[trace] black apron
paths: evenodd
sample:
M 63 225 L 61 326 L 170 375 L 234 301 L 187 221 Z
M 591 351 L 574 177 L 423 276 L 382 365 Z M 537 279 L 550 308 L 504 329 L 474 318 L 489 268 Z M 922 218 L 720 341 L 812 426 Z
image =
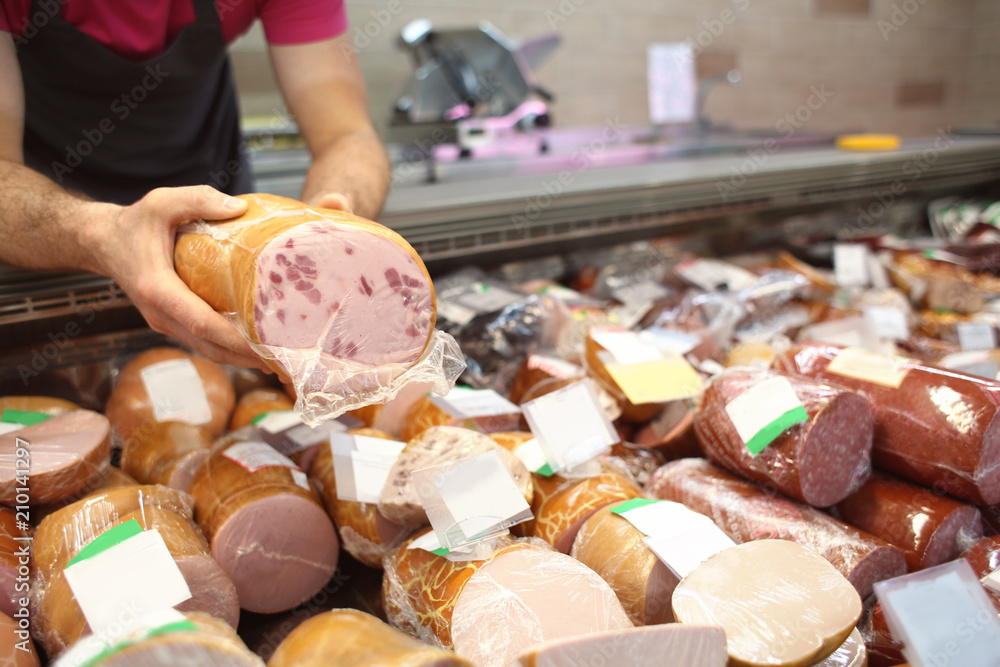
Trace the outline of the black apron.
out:
M 207 184 L 234 195 L 253 191 L 253 182 L 239 128 L 239 112 L 231 68 L 214 0 L 194 0 L 196 22 L 183 28 L 163 54 L 144 62 L 127 61 L 58 16 L 51 17 L 36 33 L 18 42 L 18 54 L 25 91 L 24 163 L 65 187 L 104 201 L 130 205 L 155 187 Z M 32 1 L 32 17 L 45 10 Z

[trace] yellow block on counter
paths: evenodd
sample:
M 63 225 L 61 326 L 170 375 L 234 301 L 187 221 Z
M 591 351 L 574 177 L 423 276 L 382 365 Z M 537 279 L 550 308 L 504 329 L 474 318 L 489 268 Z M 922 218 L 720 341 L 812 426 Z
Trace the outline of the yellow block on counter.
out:
M 678 354 L 662 359 L 632 364 L 611 363 L 605 368 L 625 395 L 633 404 L 659 403 L 696 396 L 704 383 L 703 379 L 687 361 Z
M 892 150 L 897 149 L 900 145 L 901 141 L 899 135 L 883 134 L 856 134 L 852 135 L 842 135 L 836 139 L 836 147 L 846 150 L 867 151 Z

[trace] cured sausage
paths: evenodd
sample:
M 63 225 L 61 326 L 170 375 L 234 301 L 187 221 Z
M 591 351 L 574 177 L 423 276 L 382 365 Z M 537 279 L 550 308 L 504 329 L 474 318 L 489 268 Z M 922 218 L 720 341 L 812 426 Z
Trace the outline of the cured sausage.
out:
M 237 430 L 252 423 L 253 419 L 260 415 L 270 411 L 283 410 L 291 410 L 294 406 L 294 401 L 283 391 L 270 388 L 258 388 L 250 391 L 240 397 L 236 404 L 229 426 L 229 430 Z
M 865 396 L 872 404 L 876 421 L 872 457 L 875 466 L 943 493 L 947 493 L 979 505 L 989 505 L 1000 502 L 1000 418 L 997 413 L 1000 402 L 1000 383 L 993 381 L 912 361 L 903 362 L 897 386 L 889 386 L 829 371 L 830 363 L 844 352 L 840 347 L 829 345 L 810 344 L 795 347 L 778 356 L 774 366 L 781 370 L 845 386 Z
M 211 434 L 204 428 L 180 422 L 159 422 L 145 425 L 133 432 L 124 445 L 121 454 L 121 465 L 124 471 L 143 484 L 160 484 L 184 491 L 188 489 L 196 471 L 211 453 L 213 440 Z
M 298 201 L 265 194 L 241 195 L 249 205 L 246 213 L 229 221 L 195 225 L 179 232 L 174 252 L 175 268 L 183 281 L 218 312 L 232 314 L 248 341 L 286 350 L 314 350 L 347 366 L 356 364 L 371 367 L 393 364 L 410 365 L 418 359 L 427 345 L 435 323 L 435 301 L 431 279 L 417 253 L 399 234 L 378 224 L 343 211 L 308 207 Z M 283 359 L 265 359 L 275 371 L 287 376 L 295 371 L 295 353 Z
M 876 471 L 860 490 L 833 507 L 832 514 L 843 521 L 899 548 L 907 559 L 908 571 L 912 572 L 954 560 L 961 553 L 963 545 L 977 541 L 983 534 L 979 509 L 975 507 Z
M 19 525 L 16 512 L 12 509 L 0 507 L 0 613 L 12 617 L 20 607 L 18 600 L 28 597 L 28 591 L 24 587 L 27 583 L 27 578 L 22 576 L 21 586 L 22 590 L 18 591 L 18 567 L 23 564 L 27 565 L 30 561 L 30 532 Z
M 627 665 L 631 667 L 660 667 L 664 665 L 683 665 L 687 667 L 726 667 L 728 660 L 724 631 L 717 627 L 671 624 L 596 633 L 587 636 L 551 641 L 526 651 L 512 667 L 577 667 L 583 665 Z
M 646 489 L 648 497 L 677 501 L 709 517 L 736 542 L 773 538 L 794 541 L 815 551 L 831 563 L 856 589 L 863 598 L 871 594 L 874 582 L 906 574 L 906 562 L 901 550 L 831 517 L 824 512 L 764 490 L 751 482 L 740 479 L 702 459 L 683 459 L 668 463 L 655 473 Z
M 962 553 L 961 557 L 969 562 L 975 573 L 980 579 L 1000 570 L 1000 536 L 994 536 L 983 538 Z M 990 587 L 984 586 L 994 605 L 1000 614 L 1000 591 Z
M 789 496 L 817 507 L 828 507 L 842 500 L 860 487 L 869 473 L 874 421 L 871 407 L 865 399 L 854 393 L 805 378 L 780 375 L 770 370 L 740 368 L 729 370 L 715 377 L 708 385 L 695 415 L 694 427 L 702 448 L 711 460 L 735 473 L 767 486 L 772 486 Z M 759 409 L 767 409 L 770 397 L 763 394 L 767 383 L 781 383 L 783 378 L 808 413 L 808 420 L 788 427 L 756 455 L 747 448 L 726 408 L 741 396 L 753 400 L 754 392 L 760 392 Z

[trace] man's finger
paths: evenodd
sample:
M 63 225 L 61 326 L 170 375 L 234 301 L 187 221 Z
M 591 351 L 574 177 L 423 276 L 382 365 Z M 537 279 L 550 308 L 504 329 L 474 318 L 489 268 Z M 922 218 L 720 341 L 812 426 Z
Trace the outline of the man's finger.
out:
M 175 227 L 189 220 L 200 218 L 211 220 L 223 220 L 238 216 L 246 211 L 248 205 L 246 201 L 226 194 L 206 185 L 169 188 L 160 188 L 150 191 L 144 198 L 154 215 L 166 220 Z

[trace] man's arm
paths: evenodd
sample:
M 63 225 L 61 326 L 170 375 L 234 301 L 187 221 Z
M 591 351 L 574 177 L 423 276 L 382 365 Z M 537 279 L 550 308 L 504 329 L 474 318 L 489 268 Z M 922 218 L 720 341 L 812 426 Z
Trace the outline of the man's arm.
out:
M 136 204 L 126 207 L 91 200 L 69 192 L 23 164 L 24 93 L 20 71 L 11 34 L 0 31 L 0 261 L 28 269 L 92 272 L 113 278 L 129 296 L 154 330 L 175 336 L 214 361 L 267 369 L 232 325 L 188 289 L 173 270 L 173 244 L 176 228 L 191 218 L 225 219 L 245 212 L 246 203 L 205 186 L 155 189 Z
M 371 122 L 364 83 L 350 37 L 346 33 L 334 38 L 305 44 L 270 47 L 271 57 L 282 93 L 313 157 L 313 164 L 308 172 L 302 196 L 303 201 L 313 205 L 347 209 L 363 217 L 374 219 L 379 215 L 388 189 L 390 173 L 385 151 Z

